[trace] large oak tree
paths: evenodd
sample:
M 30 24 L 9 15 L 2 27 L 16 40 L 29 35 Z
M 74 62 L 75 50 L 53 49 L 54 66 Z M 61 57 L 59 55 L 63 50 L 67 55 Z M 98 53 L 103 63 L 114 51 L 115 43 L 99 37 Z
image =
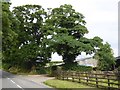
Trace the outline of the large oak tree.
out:
M 98 46 L 102 45 L 102 39 L 98 37 L 94 37 L 93 39 L 89 39 L 84 36 L 86 34 L 88 34 L 88 31 L 85 25 L 86 23 L 84 19 L 84 17 L 81 13 L 77 12 L 73 9 L 71 5 L 68 5 L 64 4 L 66 5 L 61 5 L 59 8 L 49 9 L 49 13 L 46 21 L 46 25 L 49 29 L 48 28 L 48 32 L 50 32 L 51 38 L 50 42 L 51 46 L 54 50 L 54 52 L 56 52 L 63 57 L 65 64 L 73 64 L 76 57 L 82 53 L 80 52 L 86 52 L 86 54 L 91 54 L 95 52 L 97 47 L 100 47 Z
M 49 47 L 47 47 L 46 39 L 47 39 L 46 33 L 43 28 L 44 28 L 44 22 L 46 17 L 46 13 L 43 8 L 39 5 L 22 5 L 24 6 L 19 6 L 14 8 L 13 12 L 15 17 L 17 18 L 20 23 L 19 29 L 17 30 L 18 36 L 19 46 L 20 52 L 20 56 L 23 58 L 21 58 L 24 64 L 22 65 L 26 65 L 25 64 L 31 68 L 36 65 L 36 61 L 37 59 L 41 60 L 39 62 L 43 64 L 41 65 L 44 65 L 50 60 L 51 56 L 51 52 L 49 51 Z

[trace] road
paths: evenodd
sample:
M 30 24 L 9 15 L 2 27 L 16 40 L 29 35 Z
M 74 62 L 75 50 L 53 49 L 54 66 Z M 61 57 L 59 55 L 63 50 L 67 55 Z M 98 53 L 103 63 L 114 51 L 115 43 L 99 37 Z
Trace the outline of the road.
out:
M 21 75 L 14 75 L 10 73 L 0 70 L 0 83 L 1 81 L 0 86 L 2 82 L 2 87 L 3 89 L 1 90 L 14 90 L 12 89 L 17 90 L 17 89 L 20 90 L 29 90 L 27 89 L 31 90 L 29 89 L 34 90 L 38 90 L 43 89 L 41 90 L 45 89 L 46 90 L 46 89 L 51 90 L 56 90 L 48 86 L 43 84 L 42 82 L 48 79 L 49 79 L 49 78 L 37 76 L 33 76 Z

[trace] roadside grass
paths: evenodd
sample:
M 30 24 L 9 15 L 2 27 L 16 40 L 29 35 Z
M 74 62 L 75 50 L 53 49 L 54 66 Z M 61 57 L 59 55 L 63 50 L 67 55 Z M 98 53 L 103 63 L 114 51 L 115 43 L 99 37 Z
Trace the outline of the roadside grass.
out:
M 2 62 L 0 60 L 0 69 L 2 69 Z
M 89 87 L 91 86 L 84 85 L 80 83 L 68 81 L 61 80 L 55 79 L 51 79 L 53 80 L 48 80 L 43 83 L 45 84 L 52 87 L 60 89 L 58 88 L 62 88 L 63 90 L 66 89 L 64 90 L 68 89 L 67 90 L 79 89 L 82 88 L 80 89 L 84 88 L 88 88 L 86 89 L 91 88 L 92 90 L 96 89 L 94 90 L 100 90 L 100 89 L 93 87 Z
M 99 82 L 98 84 L 103 86 L 106 87 L 108 86 L 107 81 L 108 83 L 107 79 L 101 79 L 97 81 L 102 81 L 104 82 Z M 94 80 L 94 81 L 89 81 L 88 83 L 92 85 L 92 83 L 94 87 L 96 83 L 96 81 L 95 83 L 95 78 L 91 78 L 90 80 Z M 118 86 L 113 84 L 111 84 L 111 87 L 116 88 L 118 88 Z M 118 84 L 118 81 L 110 80 L 111 83 L 115 83 Z M 87 83 L 87 81 L 85 80 L 80 80 L 81 83 Z M 79 80 L 78 79 L 74 79 L 74 82 L 79 82 Z M 69 81 L 72 81 L 72 78 L 69 78 Z
M 15 67 L 12 67 L 8 69 L 4 69 L 4 70 L 13 74 L 24 75 L 38 75 L 40 73 L 38 73 L 34 70 L 30 70 L 32 71 L 24 69 Z
M 20 75 L 38 75 L 40 74 L 33 71 L 30 72 L 26 71 L 27 72 L 23 71 L 16 71 L 18 72 L 13 71 L 9 71 L 10 73 Z
M 34 75 L 45 74 L 49 74 L 48 71 L 50 71 L 45 69 L 47 68 L 41 68 L 38 70 L 39 69 L 29 70 L 23 68 L 17 67 L 12 67 L 8 69 L 9 68 L 6 69 L 5 67 L 4 70 L 9 72 L 13 74 L 17 74 L 20 75 L 18 74 L 23 75 Z
M 2 65 L 0 65 L 0 69 L 2 69 Z
M 97 81 L 101 81 L 103 82 L 98 82 L 98 84 L 106 87 L 108 86 L 108 80 L 106 79 L 100 79 Z M 110 83 L 114 83 L 116 84 L 111 84 L 111 87 L 118 88 L 118 85 L 114 85 L 119 83 L 117 82 L 119 81 L 110 80 Z M 95 80 L 93 81 L 89 81 L 90 84 L 96 84 L 95 79 L 96 78 L 93 78 L 89 80 Z M 83 82 L 86 82 L 84 79 Z

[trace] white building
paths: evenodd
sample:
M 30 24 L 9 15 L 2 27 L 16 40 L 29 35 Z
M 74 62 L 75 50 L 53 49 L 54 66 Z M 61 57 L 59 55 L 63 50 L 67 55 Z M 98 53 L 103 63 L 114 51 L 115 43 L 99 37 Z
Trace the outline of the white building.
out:
M 97 67 L 98 60 L 97 60 L 92 57 L 87 57 L 89 58 L 79 59 L 75 60 L 77 61 L 79 65 L 83 65 L 88 66 Z

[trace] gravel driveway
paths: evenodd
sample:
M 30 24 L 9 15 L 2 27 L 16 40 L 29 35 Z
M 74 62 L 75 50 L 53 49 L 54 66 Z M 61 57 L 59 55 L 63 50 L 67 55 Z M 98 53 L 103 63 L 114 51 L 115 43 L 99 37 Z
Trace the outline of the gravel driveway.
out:
M 50 79 L 54 79 L 56 77 L 49 77 L 46 75 L 18 75 L 18 77 L 26 79 L 34 82 L 39 84 L 43 84 L 44 85 L 43 81 L 44 83 L 45 81 Z M 49 86 L 45 85 L 46 86 L 50 88 Z

